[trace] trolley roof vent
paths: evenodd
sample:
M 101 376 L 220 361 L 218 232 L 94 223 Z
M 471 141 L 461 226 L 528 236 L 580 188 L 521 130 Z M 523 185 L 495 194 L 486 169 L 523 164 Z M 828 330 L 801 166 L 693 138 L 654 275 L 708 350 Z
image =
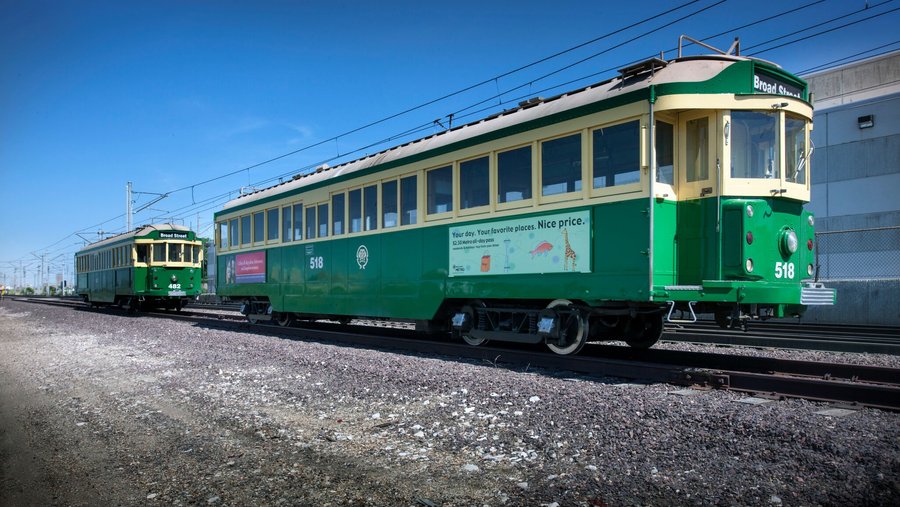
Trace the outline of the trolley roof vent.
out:
M 326 163 L 316 167 L 315 170 L 316 173 L 319 173 L 330 168 L 330 166 Z
M 652 73 L 659 69 L 664 68 L 668 63 L 664 60 L 656 57 L 634 64 L 619 70 L 622 79 L 633 77 L 648 72 Z
M 532 107 L 544 101 L 543 97 L 537 96 L 539 97 L 533 97 L 528 99 L 524 101 L 519 102 L 518 105 L 521 108 L 525 108 Z

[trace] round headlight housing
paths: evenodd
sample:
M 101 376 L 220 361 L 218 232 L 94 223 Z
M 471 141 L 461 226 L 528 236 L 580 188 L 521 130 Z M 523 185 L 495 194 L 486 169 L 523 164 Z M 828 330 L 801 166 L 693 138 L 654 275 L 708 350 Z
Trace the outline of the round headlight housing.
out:
M 746 213 L 748 217 L 752 218 L 754 214 L 753 206 L 748 204 L 746 207 Z
M 787 256 L 795 253 L 798 249 L 799 241 L 796 232 L 791 229 L 786 229 L 782 231 L 780 245 L 783 254 Z
M 752 258 L 747 258 L 746 261 L 745 266 L 747 273 L 752 272 L 754 267 Z

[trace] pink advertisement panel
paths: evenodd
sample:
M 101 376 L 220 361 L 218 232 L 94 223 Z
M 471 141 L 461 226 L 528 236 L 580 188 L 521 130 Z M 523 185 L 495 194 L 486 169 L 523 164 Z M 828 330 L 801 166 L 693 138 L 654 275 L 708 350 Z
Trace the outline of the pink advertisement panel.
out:
M 235 278 L 236 283 L 265 283 L 266 273 L 266 256 L 264 251 L 236 255 Z

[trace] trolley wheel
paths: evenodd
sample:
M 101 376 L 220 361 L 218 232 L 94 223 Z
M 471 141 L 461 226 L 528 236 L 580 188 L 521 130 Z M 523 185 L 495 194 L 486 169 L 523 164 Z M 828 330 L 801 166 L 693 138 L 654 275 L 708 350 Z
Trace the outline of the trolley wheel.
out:
M 259 324 L 260 320 L 257 316 L 251 313 L 247 315 L 248 322 L 252 325 L 256 325 Z
M 559 321 L 560 330 L 561 344 L 559 345 L 553 343 L 547 342 L 548 348 L 555 353 L 561 355 L 570 355 L 578 353 L 585 345 L 589 336 L 588 327 L 588 321 L 579 309 L 575 308 L 571 301 L 563 299 L 557 299 L 548 304 L 547 309 L 556 309 Z
M 462 307 L 462 312 L 468 314 L 471 322 L 473 323 L 473 327 L 478 318 L 477 309 L 486 307 L 486 304 L 480 300 L 475 300 Z M 479 346 L 488 342 L 488 339 L 484 337 L 477 337 L 470 334 L 471 329 L 459 333 L 460 335 L 467 344 L 473 346 Z
M 275 317 L 275 321 L 279 327 L 290 327 L 294 321 L 294 317 L 292 313 L 288 312 L 279 312 Z
M 627 344 L 634 348 L 643 349 L 647 349 L 651 347 L 658 341 L 662 334 L 663 328 L 663 316 L 660 314 L 635 317 L 629 323 L 626 329 L 624 338 Z
M 715 321 L 718 326 L 723 329 L 730 329 L 732 326 L 732 316 L 733 312 L 730 310 L 717 310 L 714 315 Z

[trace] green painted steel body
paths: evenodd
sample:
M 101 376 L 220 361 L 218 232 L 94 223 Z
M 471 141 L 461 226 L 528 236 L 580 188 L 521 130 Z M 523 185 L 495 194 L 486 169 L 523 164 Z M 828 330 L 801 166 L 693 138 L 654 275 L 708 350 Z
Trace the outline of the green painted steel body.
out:
M 656 203 L 655 218 L 656 222 L 655 241 L 653 299 L 657 301 L 685 301 L 751 304 L 776 304 L 776 316 L 802 314 L 806 307 L 800 306 L 801 280 L 811 278 L 808 268 L 815 265 L 815 236 L 809 212 L 803 209 L 803 203 L 784 199 L 724 197 L 720 200 L 709 198 L 689 201 Z M 783 236 L 792 230 L 797 236 L 797 250 L 792 253 L 782 246 Z M 747 269 L 747 259 L 753 262 L 752 272 Z M 748 208 L 753 208 L 752 217 L 748 213 Z
M 262 250 L 266 255 L 266 283 L 218 283 L 218 295 L 234 297 L 251 296 L 269 298 L 274 311 L 416 319 L 432 319 L 444 300 L 496 299 L 519 300 L 539 300 L 567 299 L 598 303 L 605 301 L 649 301 L 646 281 L 648 276 L 647 239 L 648 221 L 644 199 L 574 209 L 590 210 L 593 225 L 591 273 L 562 273 L 449 277 L 449 229 L 462 223 L 346 238 L 332 239 Z M 225 254 L 219 257 L 217 280 L 227 280 L 226 267 L 235 254 Z M 368 251 L 368 261 L 363 270 L 357 261 L 357 251 L 363 244 Z M 323 257 L 323 268 L 311 267 L 311 258 Z M 470 223 L 489 223 L 497 220 L 483 220 Z M 526 216 L 541 216 L 535 213 Z
M 815 264 L 813 249 L 807 247 L 807 241 L 814 241 L 812 222 L 801 201 L 784 198 L 716 196 L 682 200 L 651 199 L 645 187 L 643 196 L 612 202 L 584 202 L 564 211 L 589 213 L 590 219 L 590 255 L 579 254 L 578 263 L 590 263 L 588 272 L 473 275 L 452 273 L 452 229 L 511 220 L 509 216 L 479 220 L 459 216 L 448 222 L 425 223 L 411 228 L 383 229 L 378 233 L 351 235 L 217 253 L 217 293 L 228 298 L 267 300 L 274 312 L 306 315 L 378 317 L 423 320 L 447 318 L 439 313 L 449 302 L 451 310 L 476 299 L 534 308 L 560 298 L 599 308 L 663 308 L 671 301 L 678 303 L 696 302 L 710 311 L 742 305 L 768 305 L 776 316 L 801 314 L 801 280 L 809 279 L 808 268 Z M 255 199 L 237 200 L 216 214 L 216 222 L 235 218 L 239 212 L 257 212 L 291 197 L 300 197 L 332 185 L 350 188 L 374 174 L 417 163 L 611 109 L 639 103 L 650 107 L 662 96 L 685 94 L 719 94 L 733 97 L 760 95 L 753 85 L 756 75 L 772 76 L 800 91 L 793 98 L 807 101 L 807 83 L 771 65 L 753 60 L 727 61 L 720 72 L 707 81 L 662 82 L 518 123 L 479 133 L 468 138 L 384 162 L 359 161 L 359 167 L 281 191 L 269 191 Z M 238 283 L 235 275 L 240 256 L 253 256 L 266 267 L 249 283 Z M 798 245 L 794 253 L 782 247 L 787 231 L 795 231 Z M 536 218 L 543 213 L 533 206 L 512 218 Z M 753 207 L 753 216 L 747 215 L 747 206 Z

